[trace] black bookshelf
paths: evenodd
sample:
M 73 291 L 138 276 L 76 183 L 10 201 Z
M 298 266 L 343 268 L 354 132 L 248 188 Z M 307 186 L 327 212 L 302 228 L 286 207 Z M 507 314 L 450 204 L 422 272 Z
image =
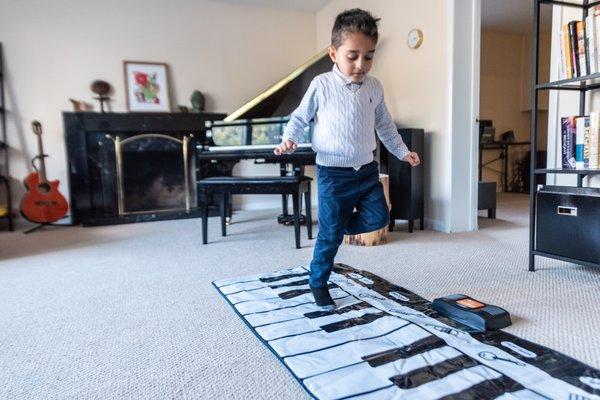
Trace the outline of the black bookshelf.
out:
M 2 158 L 0 172 L 0 182 L 4 187 L 6 199 L 6 203 L 7 215 L 0 217 L 0 218 L 8 220 L 8 227 L 10 231 L 14 230 L 12 203 L 9 169 L 9 150 L 7 142 L 6 123 L 6 114 L 4 90 L 3 55 L 2 43 L 0 43 L 0 152 L 2 152 Z
M 534 8 L 532 58 L 532 107 L 531 152 L 536 155 L 537 150 L 537 128 L 538 95 L 540 91 L 549 90 L 570 90 L 579 92 L 579 115 L 585 115 L 586 93 L 591 90 L 600 89 L 600 73 L 543 83 L 538 83 L 540 18 L 540 9 L 542 5 L 554 5 L 578 8 L 582 11 L 582 19 L 586 18 L 590 8 L 600 5 L 600 1 L 581 0 L 577 2 L 552 0 L 534 0 Z M 538 168 L 536 164 L 536 158 L 532 156 L 530 175 L 530 200 L 529 271 L 535 271 L 535 256 L 540 256 L 568 262 L 586 266 L 600 267 L 600 265 L 552 254 L 537 250 L 535 246 L 536 232 L 536 196 L 537 192 L 535 175 L 556 174 L 572 174 L 577 176 L 577 187 L 582 187 L 584 177 L 592 175 L 600 175 L 600 170 L 588 170 L 553 168 Z

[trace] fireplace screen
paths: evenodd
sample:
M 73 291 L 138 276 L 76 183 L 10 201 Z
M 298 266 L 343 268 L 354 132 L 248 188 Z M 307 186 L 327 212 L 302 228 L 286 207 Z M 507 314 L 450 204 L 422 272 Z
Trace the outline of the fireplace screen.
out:
M 142 134 L 123 139 L 118 136 L 108 136 L 114 141 L 116 158 L 118 209 L 119 215 L 135 214 L 153 212 L 164 212 L 178 210 L 190 210 L 192 194 L 190 192 L 190 170 L 188 154 L 188 137 L 184 136 L 182 141 L 175 137 L 159 134 Z

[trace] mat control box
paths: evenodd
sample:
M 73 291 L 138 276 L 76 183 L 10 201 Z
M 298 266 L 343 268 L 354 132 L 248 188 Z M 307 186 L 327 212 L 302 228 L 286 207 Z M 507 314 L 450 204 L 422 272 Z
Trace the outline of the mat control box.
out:
M 511 319 L 509 313 L 505 310 L 497 306 L 483 303 L 463 294 L 455 294 L 444 297 L 434 299 L 432 307 L 441 314 L 451 319 L 469 327 L 479 332 L 483 332 L 489 330 L 501 329 L 511 325 Z

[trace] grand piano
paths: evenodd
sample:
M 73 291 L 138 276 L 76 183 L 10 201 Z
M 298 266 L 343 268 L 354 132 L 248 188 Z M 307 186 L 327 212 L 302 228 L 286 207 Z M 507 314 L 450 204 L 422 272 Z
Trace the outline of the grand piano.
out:
M 312 133 L 312 125 L 307 128 L 298 150 L 294 154 L 278 157 L 273 154 L 273 150 L 281 141 L 284 126 L 288 122 L 290 114 L 299 104 L 310 83 L 315 76 L 331 70 L 333 64 L 328 56 L 327 51 L 323 50 L 285 77 L 229 115 L 223 121 L 207 121 L 206 140 L 198 145 L 198 160 L 203 161 L 219 161 L 236 162 L 243 159 L 254 159 L 269 163 L 314 164 L 315 155 L 310 146 L 310 140 Z
M 198 143 L 197 152 L 198 179 L 214 176 L 231 176 L 234 165 L 242 159 L 253 159 L 255 163 L 266 163 L 279 164 L 281 176 L 303 174 L 305 165 L 314 165 L 316 156 L 311 147 L 312 124 L 307 127 L 295 153 L 278 156 L 274 155 L 273 149 L 280 144 L 284 128 L 289 120 L 289 116 L 299 104 L 310 83 L 315 76 L 331 70 L 333 64 L 325 50 L 323 50 L 281 80 L 229 115 L 223 121 L 207 121 L 206 139 Z M 279 222 L 289 223 L 287 208 L 287 198 L 282 199 L 283 214 L 278 218 Z M 214 202 L 211 198 L 208 203 Z

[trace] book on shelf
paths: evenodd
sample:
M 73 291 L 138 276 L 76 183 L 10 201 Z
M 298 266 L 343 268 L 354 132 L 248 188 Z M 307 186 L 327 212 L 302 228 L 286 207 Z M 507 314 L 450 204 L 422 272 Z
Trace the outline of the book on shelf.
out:
M 595 18 L 593 14 L 591 14 L 586 17 L 585 23 L 586 47 L 587 52 L 586 53 L 587 69 L 589 74 L 593 74 L 597 72 L 597 63 L 591 61 L 596 59 L 596 51 L 597 44 L 596 37 Z
M 595 46 L 595 55 L 593 59 L 595 62 L 595 72 L 600 72 L 600 62 L 598 59 L 598 54 L 600 46 L 599 47 L 600 33 L 600 7 L 594 7 L 590 12 L 593 17 L 594 25 L 593 29 L 594 31 L 594 39 L 593 43 Z
M 561 60 L 561 79 L 569 79 L 594 74 L 600 72 L 600 62 L 599 57 L 600 41 L 600 5 L 592 8 L 585 20 L 573 20 L 563 25 L 559 37 Z
M 575 162 L 575 147 L 576 125 L 575 117 L 562 117 L 561 120 L 561 128 L 562 150 L 562 169 L 573 169 L 576 167 Z
M 562 27 L 561 34 L 561 58 L 563 70 L 563 76 L 569 79 L 573 78 L 573 70 L 571 56 L 571 48 L 569 34 L 569 29 L 567 23 Z
M 599 123 L 600 115 L 598 112 L 591 112 L 589 118 L 589 134 L 586 139 L 588 139 L 586 148 L 584 148 L 584 155 L 586 152 L 587 147 L 587 154 L 588 164 L 586 169 L 599 169 L 599 145 L 600 127 Z M 585 155 L 584 160 L 585 162 Z
M 580 116 L 569 116 L 561 118 L 561 165 L 562 169 L 595 170 L 600 169 L 600 112 L 590 112 L 590 115 Z
M 587 48 L 586 44 L 585 21 L 577 21 L 576 25 L 577 43 L 577 54 L 578 60 L 579 76 L 583 76 L 588 75 L 587 62 Z
M 577 21 L 572 21 L 568 23 L 569 38 L 570 46 L 569 56 L 571 60 L 572 67 L 572 73 L 573 77 L 579 77 L 580 73 L 578 51 L 577 31 L 576 28 Z
M 585 162 L 584 159 L 584 154 L 585 140 L 584 140 L 586 128 L 586 119 L 587 117 L 583 116 L 581 117 L 576 117 L 576 143 L 575 147 L 576 153 L 576 169 L 584 169 Z M 589 127 L 589 121 L 588 124 Z

